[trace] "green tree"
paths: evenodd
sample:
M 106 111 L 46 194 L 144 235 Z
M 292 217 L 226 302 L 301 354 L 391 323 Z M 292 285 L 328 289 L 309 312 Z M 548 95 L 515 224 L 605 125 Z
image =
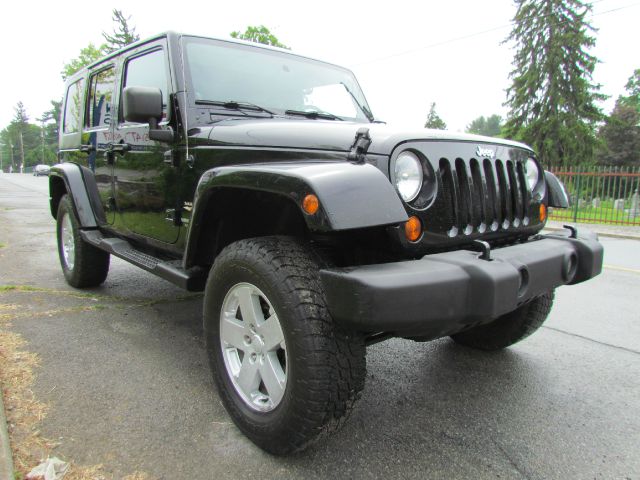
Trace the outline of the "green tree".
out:
M 113 30 L 113 34 L 102 33 L 103 37 L 107 43 L 103 47 L 106 53 L 110 53 L 123 47 L 139 40 L 140 36 L 135 31 L 135 27 L 131 27 L 128 23 L 132 16 L 125 17 L 122 11 L 114 8 L 112 12 L 112 19 L 115 24 L 115 28 Z
M 486 118 L 483 115 L 475 119 L 467 126 L 466 131 L 468 133 L 483 135 L 493 137 L 497 137 L 501 136 L 503 126 L 502 123 L 502 117 L 496 114 Z
M 604 118 L 596 102 L 607 97 L 599 93 L 600 86 L 593 83 L 592 75 L 598 60 L 588 52 L 595 44 L 595 38 L 590 34 L 595 31 L 585 19 L 591 10 L 591 6 L 580 0 L 515 0 L 517 7 L 513 28 L 506 41 L 514 44 L 516 51 L 510 76 L 512 83 L 507 92 L 506 106 L 510 108 L 505 128 L 506 135 L 526 142 L 533 146 L 542 162 L 548 167 L 580 162 L 594 158 L 597 142 L 595 134 L 596 124 Z
M 619 97 L 617 103 L 635 108 L 640 114 L 640 69 L 636 69 L 632 75 L 629 79 L 625 87 L 627 91 L 628 95 Z
M 435 109 L 435 102 L 433 102 L 430 107 L 427 119 L 424 128 L 436 129 L 441 130 L 445 130 L 447 127 L 446 123 L 440 118 Z
M 15 115 L 10 125 L 12 132 L 14 142 L 13 143 L 18 145 L 18 151 L 20 162 L 18 166 L 19 168 L 25 166 L 25 150 L 24 146 L 25 140 L 25 135 L 28 130 L 28 117 L 23 103 L 19 101 L 14 108 Z
M 104 50 L 105 46 L 96 47 L 93 43 L 89 43 L 88 46 L 81 49 L 79 55 L 68 63 L 64 64 L 61 74 L 64 81 L 65 80 L 72 75 L 84 67 L 98 60 L 104 56 L 105 52 Z
M 9 147 L 9 159 L 14 171 L 18 171 L 21 167 L 25 167 L 39 163 L 43 157 L 46 158 L 41 147 L 42 143 L 41 130 L 38 126 L 31 124 L 24 105 L 22 102 L 18 102 L 14 108 L 15 112 L 14 118 L 10 123 L 0 134 L 3 143 Z M 5 158 L 3 153 L 3 164 Z
M 231 32 L 230 36 L 234 38 L 277 47 L 285 49 L 290 49 L 289 47 L 279 42 L 276 36 L 272 34 L 268 28 L 263 25 L 258 26 L 248 26 L 244 33 L 237 31 Z
M 614 166 L 640 166 L 640 114 L 635 106 L 623 103 L 619 101 L 605 123 L 600 129 L 599 136 L 604 141 L 598 155 L 598 162 L 602 164 Z
M 40 123 L 41 133 L 41 158 L 43 163 L 52 163 L 55 161 L 58 144 L 58 138 L 60 127 L 61 101 L 51 100 L 51 109 L 44 112 L 41 117 L 37 119 Z
M 129 44 L 139 40 L 139 36 L 135 32 L 135 28 L 128 25 L 130 17 L 125 17 L 121 10 L 114 9 L 112 19 L 115 24 L 112 36 L 103 31 L 102 34 L 107 43 L 97 46 L 92 43 L 81 49 L 79 55 L 64 65 L 61 74 L 64 81 L 70 76 L 84 67 L 98 60 L 107 54 Z
M 51 109 L 44 112 L 38 120 L 45 125 L 45 137 L 57 144 L 60 127 L 61 106 L 62 102 L 55 100 L 51 100 Z
M 598 162 L 605 165 L 622 166 L 640 166 L 640 69 L 636 69 L 626 84 L 626 95 L 620 95 L 612 112 L 599 131 L 599 137 L 602 141 L 600 150 L 598 154 Z

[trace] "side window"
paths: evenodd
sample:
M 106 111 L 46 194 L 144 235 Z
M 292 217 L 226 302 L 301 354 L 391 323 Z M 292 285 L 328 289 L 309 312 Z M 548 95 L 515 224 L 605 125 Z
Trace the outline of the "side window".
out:
M 166 117 L 166 110 L 168 95 L 168 90 L 167 73 L 165 63 L 165 59 L 163 50 L 155 50 L 155 51 L 131 58 L 126 64 L 125 76 L 123 84 L 123 88 L 128 86 L 157 87 L 162 91 L 163 105 L 163 117 Z
M 68 87 L 66 94 L 63 127 L 63 133 L 66 134 L 79 132 L 80 127 L 80 120 L 83 88 L 84 84 L 83 80 L 79 80 Z
M 90 86 L 89 99 L 87 107 L 86 124 L 87 128 L 102 127 L 108 127 L 111 122 L 113 92 L 114 86 L 115 71 L 114 67 L 110 67 L 93 75 L 90 80 Z

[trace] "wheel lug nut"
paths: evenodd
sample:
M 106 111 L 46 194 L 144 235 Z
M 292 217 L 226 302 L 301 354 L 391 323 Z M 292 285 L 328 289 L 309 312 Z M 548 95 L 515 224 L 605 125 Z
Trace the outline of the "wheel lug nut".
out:
M 250 336 L 246 335 L 244 336 L 244 340 L 247 344 L 251 344 L 251 340 L 252 341 Z
M 257 358 L 257 354 L 256 353 L 252 353 L 250 359 L 251 357 L 251 361 L 255 362 Z

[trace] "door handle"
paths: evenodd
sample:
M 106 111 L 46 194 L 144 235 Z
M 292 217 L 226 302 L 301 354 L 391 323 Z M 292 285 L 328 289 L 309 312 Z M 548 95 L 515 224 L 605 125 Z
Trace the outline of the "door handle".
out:
M 115 144 L 110 144 L 109 149 L 111 152 L 118 153 L 123 153 L 127 152 L 131 150 L 131 145 L 126 143 L 119 143 Z
M 94 145 L 90 144 L 85 144 L 87 145 L 82 144 L 79 148 L 80 152 L 86 153 L 90 153 L 96 150 Z
M 173 167 L 177 167 L 179 163 L 179 156 L 172 150 L 168 150 L 163 153 L 163 161 L 164 163 Z

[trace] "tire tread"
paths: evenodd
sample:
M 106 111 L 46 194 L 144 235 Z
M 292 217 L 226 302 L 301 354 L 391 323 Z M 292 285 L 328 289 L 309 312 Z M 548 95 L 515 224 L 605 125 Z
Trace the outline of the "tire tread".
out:
M 275 454 L 288 454 L 300 451 L 326 435 L 339 429 L 350 415 L 364 387 L 366 367 L 364 339 L 361 335 L 347 331 L 333 323 L 324 300 L 319 273 L 319 264 L 309 246 L 296 239 L 288 237 L 262 237 L 237 241 L 225 248 L 218 257 L 210 273 L 206 296 L 210 294 L 209 287 L 219 281 L 224 265 L 258 262 L 279 280 L 282 293 L 290 301 L 289 308 L 293 311 L 295 342 L 304 346 L 305 355 L 295 359 L 302 362 L 312 378 L 296 379 L 304 388 L 297 389 L 299 396 L 292 404 L 292 409 L 287 415 L 287 424 L 277 440 L 266 432 L 263 436 L 259 425 L 252 425 L 244 419 L 236 418 L 239 414 L 229 401 L 225 402 L 235 422 L 248 437 L 262 448 Z M 221 383 L 219 376 L 226 372 L 214 372 L 219 388 Z M 208 316 L 205 311 L 205 333 Z M 209 352 L 216 347 L 208 345 Z

